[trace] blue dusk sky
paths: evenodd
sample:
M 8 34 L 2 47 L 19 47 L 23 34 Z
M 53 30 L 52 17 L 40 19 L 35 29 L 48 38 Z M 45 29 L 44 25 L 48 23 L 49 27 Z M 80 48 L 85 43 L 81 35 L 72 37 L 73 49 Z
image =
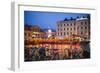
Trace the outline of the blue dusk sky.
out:
M 40 28 L 45 29 L 50 28 L 55 30 L 57 25 L 57 21 L 60 21 L 66 19 L 64 18 L 70 19 L 72 17 L 73 18 L 77 18 L 77 15 L 79 17 L 86 16 L 86 17 L 90 14 L 78 13 L 68 13 L 54 12 L 46 12 L 32 11 L 24 11 L 24 24 L 31 25 L 38 25 Z

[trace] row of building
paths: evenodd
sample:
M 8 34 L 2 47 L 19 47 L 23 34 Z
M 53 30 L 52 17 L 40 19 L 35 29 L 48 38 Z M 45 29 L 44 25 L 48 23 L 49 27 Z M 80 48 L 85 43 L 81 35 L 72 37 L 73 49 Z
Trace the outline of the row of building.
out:
M 56 31 L 49 29 L 45 29 L 45 30 L 40 28 L 38 25 L 33 25 L 35 26 L 29 25 L 25 25 L 25 40 L 28 40 L 34 38 L 43 38 L 41 39 L 46 38 L 60 38 L 60 39 L 72 36 L 74 35 L 85 39 L 85 40 L 89 40 L 90 38 L 90 19 L 86 17 L 81 17 L 79 18 L 73 19 L 69 19 L 65 18 L 64 20 L 60 21 L 57 22 L 57 28 L 55 29 Z
M 42 29 L 37 25 L 32 26 L 30 25 L 25 25 L 24 31 L 25 30 L 24 34 L 25 36 L 24 35 L 25 40 L 30 40 L 34 38 L 38 38 L 42 39 L 49 38 L 54 38 L 56 34 L 57 33 L 53 30 L 49 29 Z
M 73 35 L 76 35 L 77 36 L 85 39 L 88 40 L 90 39 L 90 19 L 85 17 L 81 17 L 81 18 L 72 19 L 68 20 L 66 17 L 65 20 L 61 21 L 58 21 L 57 23 L 56 36 L 59 38 L 69 37 Z

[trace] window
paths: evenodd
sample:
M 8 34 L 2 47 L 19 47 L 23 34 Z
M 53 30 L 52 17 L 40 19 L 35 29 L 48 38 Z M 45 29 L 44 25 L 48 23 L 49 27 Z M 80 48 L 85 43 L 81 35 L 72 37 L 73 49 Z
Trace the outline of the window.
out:
M 27 36 L 27 33 L 25 33 L 25 36 Z
M 81 32 L 81 36 L 83 33 L 84 32 Z
M 75 27 L 75 22 L 74 25 Z
M 59 36 L 59 33 L 58 34 Z
M 67 32 L 67 35 L 69 35 L 69 32 Z
M 65 28 L 64 29 L 65 31 Z
M 72 30 L 72 28 L 69 29 Z
M 59 32 L 59 27 L 58 30 Z
M 59 28 L 59 25 L 58 26 Z
M 69 30 L 69 28 L 66 29 Z
M 69 26 L 69 24 L 66 25 Z
M 65 24 L 64 25 L 65 27 Z
M 77 27 L 77 31 L 79 28 L 80 27 Z
M 86 25 L 85 28 L 86 29 L 87 29 Z
M 75 31 L 75 26 L 74 29 Z
M 84 23 L 87 24 L 87 22 Z
M 83 29 L 83 27 L 80 28 Z
M 62 37 L 62 33 L 61 31 L 61 35 Z
M 72 35 L 72 32 L 70 32 L 70 35 Z
M 89 24 L 88 29 L 90 29 L 90 25 Z
M 65 31 L 64 34 L 65 35 L 66 35 Z
M 69 35 L 69 32 L 67 32 L 67 35 Z
M 83 22 L 81 22 L 81 25 L 83 25 Z
M 60 29 L 61 31 L 63 30 L 61 29 Z
M 72 26 L 72 23 L 69 25 Z

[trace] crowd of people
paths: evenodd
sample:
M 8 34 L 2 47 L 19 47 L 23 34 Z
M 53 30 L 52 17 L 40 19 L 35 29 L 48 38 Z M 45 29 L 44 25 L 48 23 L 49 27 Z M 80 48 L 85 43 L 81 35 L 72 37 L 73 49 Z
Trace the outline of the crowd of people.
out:
M 36 61 L 51 60 L 59 60 L 74 59 L 78 59 L 89 58 L 90 57 L 90 53 L 85 50 L 82 48 L 72 48 L 58 49 L 51 48 L 45 47 L 36 47 L 34 46 L 30 48 L 27 48 L 25 47 L 24 55 L 25 53 L 24 60 L 27 61 Z

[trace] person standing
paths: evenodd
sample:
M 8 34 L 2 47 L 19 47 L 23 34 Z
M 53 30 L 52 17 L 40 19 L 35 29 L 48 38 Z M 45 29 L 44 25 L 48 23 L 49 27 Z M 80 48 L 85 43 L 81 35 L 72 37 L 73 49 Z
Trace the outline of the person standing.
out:
M 40 47 L 39 51 L 40 59 L 41 60 L 45 60 L 45 48 L 44 47 Z

